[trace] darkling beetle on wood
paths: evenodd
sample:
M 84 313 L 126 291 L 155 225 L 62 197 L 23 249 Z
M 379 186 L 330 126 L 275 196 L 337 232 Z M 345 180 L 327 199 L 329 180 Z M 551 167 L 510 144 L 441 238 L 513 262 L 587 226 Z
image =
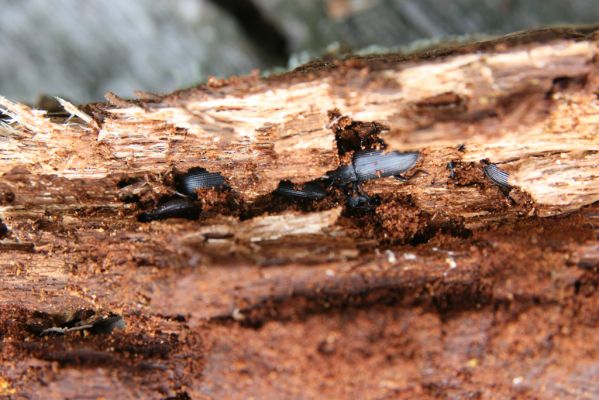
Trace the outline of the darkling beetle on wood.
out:
M 52 336 L 63 335 L 70 332 L 81 331 L 86 331 L 92 334 L 109 334 L 115 329 L 125 329 L 125 322 L 122 316 L 111 313 L 109 316 L 96 319 L 93 323 L 71 327 L 53 327 L 45 329 L 38 336 Z
M 367 150 L 355 153 L 351 164 L 341 166 L 335 170 L 330 172 L 322 179 L 308 182 L 302 185 L 295 185 L 288 181 L 282 181 L 275 192 L 283 196 L 316 200 L 322 199 L 327 196 L 326 186 L 345 187 L 351 183 L 352 189 L 348 196 L 348 206 L 355 208 L 371 208 L 371 199 L 365 194 L 360 191 L 359 182 L 385 177 L 394 176 L 400 179 L 405 179 L 400 175 L 414 166 L 420 154 L 415 152 L 404 153 L 396 152 L 385 153 L 374 150 Z
M 413 167 L 416 163 L 419 157 L 419 153 L 415 152 L 409 152 L 403 153 L 395 151 L 387 153 L 374 150 L 366 150 L 354 154 L 351 164 L 341 166 L 338 169 L 327 174 L 327 178 L 333 186 L 346 187 L 351 183 L 351 189 L 347 195 L 347 204 L 350 208 L 366 210 L 373 209 L 376 205 L 376 201 L 370 198 L 367 194 L 363 193 L 360 187 L 360 183 L 366 181 L 380 178 L 393 176 L 398 179 L 406 180 L 401 174 Z
M 186 174 L 179 175 L 175 178 L 177 190 L 186 195 L 194 199 L 197 199 L 197 189 L 207 188 L 220 188 L 222 189 L 227 187 L 224 177 L 219 172 L 208 172 L 205 168 L 191 168 Z
M 228 188 L 223 176 L 219 173 L 208 172 L 205 168 L 197 168 L 191 168 L 187 173 L 176 176 L 175 181 L 177 190 L 187 197 L 177 198 L 171 199 L 159 204 L 157 208 L 149 212 L 144 212 L 137 217 L 140 222 L 149 222 L 155 220 L 160 220 L 170 218 L 175 218 L 198 219 L 201 211 L 201 206 L 192 200 L 197 200 L 197 189 L 206 188 Z
M 511 185 L 508 183 L 509 177 L 508 173 L 498 168 L 496 164 L 487 164 L 483 169 L 486 176 L 494 183 L 499 186 L 502 190 L 507 191 L 511 190 Z
M 289 181 L 281 181 L 274 193 L 287 197 L 315 200 L 320 200 L 327 196 L 327 192 L 325 187 L 321 181 L 311 181 L 301 185 L 295 185 Z
M 419 158 L 419 153 L 415 152 L 400 153 L 396 151 L 387 153 L 373 150 L 366 150 L 354 154 L 351 164 L 341 166 L 335 170 L 328 173 L 324 178 L 306 183 L 302 185 L 295 185 L 288 181 L 282 181 L 274 193 L 288 197 L 315 200 L 320 200 L 327 196 L 326 186 L 333 186 L 346 188 L 351 183 L 351 191 L 348 195 L 347 204 L 353 208 L 372 209 L 374 202 L 360 190 L 359 184 L 365 181 L 385 177 L 393 176 L 399 179 L 405 179 L 400 175 L 414 166 Z M 203 168 L 191 168 L 187 173 L 180 175 L 175 178 L 177 190 L 186 197 L 171 199 L 162 203 L 154 210 L 140 214 L 138 218 L 140 222 L 146 222 L 171 218 L 177 218 L 198 219 L 201 211 L 201 206 L 192 200 L 197 200 L 197 190 L 203 188 L 227 189 L 228 187 L 223 176 L 217 172 L 210 172 Z
M 171 218 L 175 218 L 198 219 L 201 211 L 200 205 L 193 201 L 187 198 L 175 198 L 159 204 L 157 208 L 149 212 L 141 213 L 138 217 L 139 222 L 148 222 L 156 220 L 161 220 Z
M 341 166 L 337 169 L 327 174 L 333 185 L 340 186 L 350 183 L 359 182 L 385 177 L 394 176 L 402 179 L 401 174 L 413 167 L 416 163 L 419 157 L 419 153 L 415 152 L 411 152 L 403 153 L 395 151 L 386 153 L 374 150 L 366 150 L 354 154 L 351 164 Z

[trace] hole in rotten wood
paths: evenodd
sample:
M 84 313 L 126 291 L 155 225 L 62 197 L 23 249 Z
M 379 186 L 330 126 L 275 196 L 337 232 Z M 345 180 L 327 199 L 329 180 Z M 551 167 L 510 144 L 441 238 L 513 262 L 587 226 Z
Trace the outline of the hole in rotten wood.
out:
M 360 189 L 361 180 L 367 181 L 391 176 L 366 173 L 375 163 L 356 163 L 358 159 L 374 159 L 392 169 L 399 163 L 401 171 L 413 168 L 419 157 L 419 153 L 386 153 L 375 150 L 361 150 L 365 147 L 385 145 L 378 135 L 382 128 L 380 124 L 360 122 L 356 123 L 336 112 L 332 112 L 333 124 L 338 131 L 353 132 L 349 137 L 350 141 L 344 142 L 353 155 L 344 167 L 354 171 L 348 178 L 339 170 L 331 171 L 331 175 L 320 180 L 297 185 L 284 180 L 275 191 L 262 197 L 250 204 L 246 204 L 241 201 L 230 203 L 230 195 L 235 192 L 221 184 L 226 178 L 215 172 L 211 173 L 201 168 L 192 168 L 186 173 L 175 178 L 176 187 L 181 187 L 181 180 L 189 176 L 192 190 L 178 190 L 187 196 L 193 194 L 199 204 L 210 204 L 210 215 L 236 215 L 242 221 L 254 218 L 263 214 L 274 214 L 287 211 L 301 211 L 308 212 L 329 210 L 334 207 L 345 206 L 342 216 L 354 231 L 374 232 L 375 244 L 424 244 L 439 232 L 459 237 L 465 237 L 470 233 L 452 221 L 429 223 L 430 215 L 421 214 L 418 218 L 420 223 L 403 226 L 405 221 L 404 210 L 401 206 L 398 213 L 375 213 L 379 206 L 386 206 L 377 194 L 368 195 Z M 204 175 L 215 175 L 219 177 L 219 185 L 204 184 L 213 182 Z M 402 226 L 390 233 L 388 229 L 381 229 L 382 225 L 391 226 Z M 158 211 L 166 198 L 162 198 L 157 209 L 149 212 Z M 342 175 L 339 182 L 335 179 L 338 175 Z M 204 212 L 202 218 L 206 219 L 208 215 Z M 230 233 L 225 238 L 232 238 Z M 124 179 L 122 184 L 129 183 Z M 192 201 L 189 197 L 185 201 Z
M 380 138 L 380 134 L 385 131 L 390 130 L 387 126 L 375 121 L 369 122 L 354 121 L 348 116 L 343 116 L 337 108 L 328 112 L 329 122 L 330 129 L 334 132 L 339 155 L 343 156 L 347 153 L 371 149 L 384 150 L 387 146 L 385 142 Z
M 5 225 L 1 219 L 0 220 L 0 239 L 2 239 L 6 237 L 8 235 L 9 231 L 8 227 L 6 224 Z
M 124 188 L 133 184 L 138 183 L 142 181 L 142 179 L 138 177 L 129 177 L 121 179 L 117 183 L 117 187 L 120 189 Z
M 465 98 L 453 92 L 446 92 L 441 94 L 426 98 L 416 103 L 416 107 L 422 110 L 428 109 L 432 110 L 433 109 L 444 109 L 446 110 L 451 109 L 455 112 L 462 112 L 466 111 L 467 107 L 467 102 Z
M 289 211 L 314 212 L 324 211 L 344 204 L 346 196 L 341 189 L 334 187 L 326 187 L 326 191 L 327 195 L 321 199 L 316 199 L 311 197 L 291 196 L 276 190 L 266 195 L 261 196 L 252 203 L 248 204 L 243 204 L 242 210 L 239 215 L 242 221 L 251 219 L 266 214 L 274 214 Z M 303 185 L 296 185 L 300 191 Z
M 453 220 L 448 220 L 435 224 L 429 224 L 423 229 L 417 232 L 409 242 L 410 245 L 416 246 L 428 243 L 432 239 L 438 234 L 441 233 L 446 234 L 453 237 L 466 239 L 472 236 L 472 231 L 466 228 L 461 221 Z
M 196 368 L 199 364 L 197 360 L 186 357 L 193 349 L 201 351 L 203 347 L 196 334 L 188 335 L 181 339 L 177 332 L 164 332 L 159 329 L 159 321 L 136 314 L 127 316 L 127 330 L 113 331 L 122 325 L 122 317 L 115 314 L 100 314 L 90 309 L 82 309 L 72 312 L 49 313 L 40 311 L 31 311 L 17 307 L 5 307 L 1 310 L 4 317 L 0 323 L 0 336 L 9 335 L 17 339 L 15 346 L 25 355 L 43 360 L 54 361 L 64 365 L 87 366 L 104 365 L 109 368 L 120 369 L 124 368 L 142 374 L 147 370 L 161 369 L 166 360 L 175 357 L 184 360 L 184 368 Z M 39 335 L 43 330 L 51 327 L 76 328 L 83 325 L 92 326 L 87 330 L 79 332 L 74 330 L 63 335 Z
M 233 202 L 229 201 L 234 190 L 222 184 L 227 179 L 216 172 L 211 172 L 199 167 L 191 168 L 185 173 L 175 175 L 172 189 L 185 196 L 197 195 L 197 202 L 203 205 L 202 219 L 206 221 L 207 216 L 230 215 L 237 216 L 242 221 L 254 218 L 264 214 L 275 214 L 280 212 L 293 211 L 313 212 L 330 209 L 341 205 L 345 207 L 342 215 L 343 223 L 373 239 L 374 247 L 381 245 L 424 245 L 439 233 L 460 238 L 467 238 L 472 234 L 460 221 L 449 218 L 433 221 L 433 216 L 426 213 L 419 213 L 417 207 L 400 208 L 397 212 L 378 212 L 379 207 L 386 207 L 386 201 L 375 194 L 371 196 L 350 189 L 360 184 L 354 164 L 357 155 L 366 155 L 370 150 L 374 154 L 389 154 L 379 152 L 387 146 L 379 134 L 388 128 L 379 123 L 355 121 L 333 109 L 329 114 L 331 128 L 335 134 L 339 152 L 343 157 L 342 166 L 354 166 L 354 175 L 347 183 L 334 184 L 331 176 L 324 180 L 324 193 L 314 194 L 311 188 L 306 188 L 306 184 L 295 184 L 284 180 L 275 191 L 259 198 L 251 204 L 244 203 L 239 197 Z M 421 108 L 458 108 L 465 104 L 465 100 L 451 92 L 440 96 L 436 96 L 417 104 Z M 461 163 L 456 162 L 453 174 L 457 184 L 465 185 Z M 485 179 L 480 167 L 476 167 L 477 176 L 473 176 L 475 185 Z M 209 184 L 211 174 L 219 177 L 218 185 Z M 188 180 L 192 188 L 183 190 L 182 183 Z M 120 185 L 131 184 L 137 180 L 121 180 Z M 291 191 L 298 191 L 301 195 L 288 196 Z M 405 157 L 409 153 L 397 153 L 397 158 Z M 382 178 L 379 176 L 363 178 L 367 180 Z M 229 234 L 222 238 L 227 239 L 233 236 Z M 333 174 L 343 174 L 335 170 Z M 458 150 L 463 151 L 463 144 Z M 164 197 L 158 204 L 164 202 Z M 415 222 L 410 220 L 414 216 Z M 216 240 L 221 238 L 218 234 Z
M 476 118 L 487 117 L 487 112 L 482 115 L 468 113 L 468 99 L 453 92 L 446 92 L 426 98 L 415 103 L 413 107 L 409 112 L 411 117 L 416 119 L 425 125 L 429 124 L 437 120 L 442 121 L 454 119 L 461 119 L 468 115 L 471 118 Z
M 96 312 L 90 309 L 79 309 L 71 313 L 64 314 L 41 312 L 43 311 L 34 311 L 29 318 L 24 324 L 24 329 L 28 332 L 35 335 L 40 335 L 44 330 L 52 327 L 67 328 L 71 328 L 81 323 L 94 316 Z
M 13 203 L 14 202 L 16 197 L 11 187 L 3 183 L 0 183 L 0 205 Z
M 581 89 L 586 85 L 588 80 L 588 76 L 584 75 L 582 76 L 566 77 L 568 76 L 554 78 L 550 90 L 546 93 L 546 98 L 549 99 L 556 93 L 574 89 Z
M 13 251 L 30 252 L 34 252 L 35 248 L 33 243 L 27 242 L 0 242 L 0 251 Z
M 245 206 L 242 201 L 232 201 L 231 196 L 214 196 L 229 187 L 224 184 L 225 178 L 217 172 L 210 172 L 200 167 L 190 168 L 186 173 L 175 175 L 176 190 L 184 196 L 195 198 L 197 194 L 203 194 L 198 199 L 202 204 L 211 203 L 204 211 L 212 210 L 212 214 L 238 215 L 243 220 L 250 219 L 258 215 L 268 212 L 287 210 L 293 205 L 298 206 L 303 211 L 325 210 L 343 204 L 354 210 L 348 214 L 354 213 L 361 214 L 365 211 L 372 211 L 378 204 L 376 196 L 371 199 L 364 195 L 356 196 L 346 190 L 331 189 L 332 184 L 323 181 L 322 187 L 315 187 L 319 182 L 310 182 L 296 188 L 289 181 L 283 181 L 274 192 L 259 199 L 249 206 Z M 342 116 L 338 109 L 328 112 L 331 120 L 330 128 L 335 132 L 340 154 L 353 153 L 358 151 L 381 150 L 387 147 L 385 143 L 378 135 L 389 128 L 377 122 L 368 122 L 354 121 L 346 116 Z M 127 178 L 118 182 L 118 187 L 122 189 L 140 183 L 138 178 Z M 329 196 L 330 192 L 344 192 L 343 201 L 337 196 L 333 196 L 330 201 L 319 202 Z M 138 196 L 121 197 L 122 200 L 128 202 L 140 200 Z M 243 211 L 236 212 L 231 211 L 231 205 Z M 213 175 L 219 178 L 216 185 Z M 350 166 L 354 159 L 349 158 Z M 163 204 L 164 197 L 158 204 Z M 207 191 L 203 189 L 219 189 Z M 386 157 L 381 155 L 381 160 Z M 148 215 L 147 211 L 142 216 Z
M 389 246 L 407 244 L 415 246 L 427 243 L 438 234 L 443 234 L 458 238 L 466 238 L 472 235 L 471 231 L 465 228 L 462 221 L 456 218 L 444 217 L 441 214 L 434 216 L 418 208 L 412 196 L 399 194 L 385 194 L 382 198 L 381 204 L 376 210 L 374 216 L 369 218 L 372 222 L 377 243 Z
M 124 319 L 119 314 L 110 313 L 106 316 L 102 316 L 93 318 L 96 314 L 95 310 L 87 309 L 80 309 L 69 315 L 55 314 L 51 314 L 37 311 L 32 314 L 31 320 L 24 324 L 24 329 L 28 332 L 38 336 L 51 336 L 64 335 L 71 332 L 87 332 L 91 334 L 107 334 L 116 329 L 125 327 Z

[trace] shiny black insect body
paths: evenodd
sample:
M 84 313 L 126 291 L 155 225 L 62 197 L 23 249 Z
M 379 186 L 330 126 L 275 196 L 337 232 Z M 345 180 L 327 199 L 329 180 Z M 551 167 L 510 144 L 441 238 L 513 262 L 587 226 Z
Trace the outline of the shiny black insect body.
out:
M 348 207 L 357 210 L 366 211 L 370 211 L 376 208 L 380 203 L 379 199 L 376 197 L 371 197 L 364 193 L 360 187 L 359 183 L 352 183 L 351 188 L 347 194 L 347 198 L 346 203 Z
M 197 189 L 208 188 L 213 188 L 222 189 L 227 187 L 224 177 L 219 172 L 210 172 L 203 168 L 191 168 L 187 173 L 180 175 L 176 177 L 176 186 L 178 191 L 194 199 L 197 199 Z
M 503 190 L 508 190 L 512 187 L 508 182 L 509 178 L 509 174 L 499 168 L 498 168 L 496 164 L 489 164 L 484 167 L 483 170 L 485 174 L 491 181 L 497 185 Z
M 288 181 L 281 181 L 274 193 L 287 197 L 314 200 L 320 200 L 327 196 L 328 193 L 322 183 L 318 181 L 314 181 L 308 182 L 302 185 L 295 185 Z
M 187 198 L 175 198 L 162 203 L 155 209 L 149 212 L 144 212 L 137 217 L 140 222 L 149 222 L 155 220 L 161 220 L 171 218 L 175 218 L 198 219 L 201 211 L 200 205 Z
M 347 206 L 354 209 L 372 210 L 376 205 L 376 200 L 363 193 L 359 185 L 365 181 L 386 177 L 394 176 L 398 179 L 407 180 L 401 174 L 407 171 L 415 165 L 419 157 L 419 153 L 415 152 L 400 153 L 396 151 L 387 153 L 374 150 L 368 150 L 355 153 L 351 164 L 341 166 L 337 169 L 327 174 L 327 179 L 331 185 L 345 188 L 347 196 Z
M 372 198 L 364 194 L 356 194 L 347 197 L 347 204 L 350 208 L 359 209 L 363 209 L 367 210 L 373 208 L 372 203 Z
M 455 179 L 456 176 L 455 171 L 455 165 L 453 161 L 450 161 L 447 165 L 448 170 L 449 168 L 450 173 L 450 177 L 451 179 Z
M 420 154 L 416 152 L 401 153 L 396 151 L 387 153 L 373 150 L 368 150 L 355 153 L 351 164 L 340 166 L 337 170 L 330 172 L 327 176 L 334 185 L 341 186 L 355 182 L 361 182 L 374 179 L 392 176 L 401 177 L 401 174 L 413 167 L 416 163 Z
M 391 176 L 399 176 L 406 171 L 413 167 L 417 162 L 419 154 L 414 152 L 404 153 L 397 152 L 383 153 L 376 151 L 367 151 L 358 153 L 354 158 L 353 164 L 358 181 L 364 181 Z

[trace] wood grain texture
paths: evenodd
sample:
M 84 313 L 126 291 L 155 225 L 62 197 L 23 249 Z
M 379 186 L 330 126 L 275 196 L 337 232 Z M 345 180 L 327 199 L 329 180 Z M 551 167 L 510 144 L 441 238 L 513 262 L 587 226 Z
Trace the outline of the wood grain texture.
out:
M 80 395 L 161 398 L 177 395 L 231 397 L 252 393 L 258 397 L 313 396 L 323 389 L 328 397 L 435 396 L 444 392 L 514 395 L 548 390 L 547 398 L 561 393 L 554 376 L 567 376 L 559 384 L 570 393 L 586 394 L 596 389 L 596 361 L 590 339 L 596 339 L 597 309 L 596 273 L 599 185 L 597 37 L 592 31 L 539 31 L 452 49 L 439 49 L 408 57 L 395 55 L 317 61 L 281 76 L 213 79 L 201 87 L 130 101 L 109 93 L 108 103 L 77 106 L 61 101 L 70 118 L 56 117 L 0 97 L 4 122 L 0 129 L 0 301 L 1 389 L 30 394 L 45 388 L 56 398 Z M 391 176 L 362 183 L 361 190 L 378 202 L 369 211 L 348 208 L 344 189 L 329 187 L 324 201 L 292 200 L 272 193 L 282 179 L 300 183 L 319 178 L 351 160 L 351 153 L 339 155 L 339 134 L 363 136 L 389 150 L 420 152 L 420 159 L 402 180 Z M 231 189 L 198 191 L 203 211 L 199 221 L 176 219 L 140 223 L 136 217 L 177 194 L 176 176 L 194 166 L 222 173 Z M 38 337 L 34 329 L 71 324 L 78 310 L 123 314 L 128 327 L 107 336 L 68 334 L 63 337 Z M 509 173 L 510 191 L 495 185 L 482 170 L 490 162 Z M 328 372 L 345 387 L 326 387 L 308 370 L 316 358 L 321 375 Z M 575 367 L 581 353 L 590 370 L 586 375 Z M 286 347 L 298 363 L 290 366 L 281 348 Z M 389 376 L 374 386 L 374 370 Z M 516 387 L 513 379 L 527 379 L 527 388 Z M 518 369 L 518 375 L 497 372 Z

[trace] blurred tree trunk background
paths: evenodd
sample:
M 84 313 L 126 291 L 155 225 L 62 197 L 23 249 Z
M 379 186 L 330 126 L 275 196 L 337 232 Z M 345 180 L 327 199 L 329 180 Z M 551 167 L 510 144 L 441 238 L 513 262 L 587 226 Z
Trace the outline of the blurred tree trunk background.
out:
M 132 96 L 134 90 L 166 92 L 196 84 L 212 75 L 220 77 L 247 73 L 256 68 L 269 70 L 276 67 L 293 67 L 327 51 L 380 51 L 382 47 L 407 51 L 411 43 L 463 35 L 496 35 L 544 25 L 589 23 L 599 20 L 599 9 L 595 0 L 461 0 L 440 2 L 432 0 L 312 0 L 298 1 L 270 0 L 175 0 L 164 2 L 141 0 L 123 2 L 116 0 L 96 1 L 60 0 L 49 2 L 42 0 L 3 0 L 0 4 L 0 94 L 15 100 L 34 102 L 40 94 L 61 95 L 79 103 L 101 100 L 108 89 L 124 97 Z

